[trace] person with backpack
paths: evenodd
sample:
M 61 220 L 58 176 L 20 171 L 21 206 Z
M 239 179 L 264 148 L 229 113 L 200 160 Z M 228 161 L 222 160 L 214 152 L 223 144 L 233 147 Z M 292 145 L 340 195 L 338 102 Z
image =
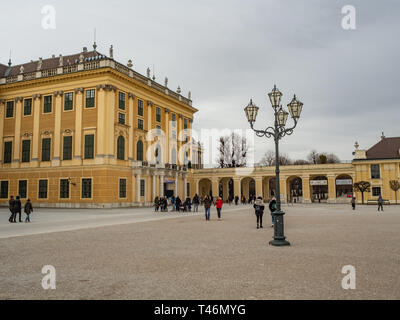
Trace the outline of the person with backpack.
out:
M 215 200 L 215 205 L 217 210 L 218 220 L 221 220 L 221 211 L 223 203 L 222 199 L 221 197 L 217 197 L 216 202 Z
M 264 209 L 265 207 L 263 203 L 262 198 L 260 195 L 256 200 L 253 206 L 255 210 L 255 214 L 257 218 L 257 229 L 262 228 L 263 228 L 262 222 L 262 218 L 264 213 Z
M 205 212 L 206 221 L 209 221 L 210 219 L 210 212 L 211 202 L 212 204 L 211 198 L 207 195 L 204 200 L 204 204 Z
M 26 213 L 26 217 L 25 222 L 30 222 L 30 215 L 33 210 L 32 203 L 31 205 L 30 199 L 27 199 L 27 203 L 26 201 L 24 208 L 24 212 Z
M 269 208 L 271 215 L 272 222 L 271 227 L 275 226 L 274 225 L 274 212 L 277 210 L 276 199 L 274 195 L 269 203 Z
M 9 202 L 9 209 L 11 213 L 9 220 L 10 224 L 11 223 L 17 222 L 15 220 L 14 201 L 15 203 L 15 201 L 12 195 L 11 195 L 8 204 Z

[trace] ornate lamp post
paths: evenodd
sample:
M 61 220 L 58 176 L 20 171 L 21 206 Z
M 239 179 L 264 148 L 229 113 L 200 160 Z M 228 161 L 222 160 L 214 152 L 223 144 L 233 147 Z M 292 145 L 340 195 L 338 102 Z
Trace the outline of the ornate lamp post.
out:
M 275 144 L 276 185 L 276 192 L 277 209 L 274 213 L 274 238 L 268 243 L 271 245 L 280 246 L 291 245 L 286 239 L 284 235 L 284 221 L 283 217 L 284 213 L 281 209 L 279 171 L 279 140 L 286 135 L 291 135 L 296 126 L 302 110 L 303 103 L 297 100 L 295 95 L 291 102 L 287 106 L 294 123 L 293 127 L 287 128 L 285 127 L 288 116 L 288 112 L 285 111 L 280 103 L 281 101 L 282 93 L 274 86 L 272 92 L 268 94 L 270 101 L 274 111 L 274 116 L 275 120 L 274 127 L 268 127 L 264 130 L 256 130 L 253 126 L 256 119 L 259 108 L 250 99 L 250 102 L 244 110 L 251 127 L 255 132 L 257 136 L 261 137 L 274 138 Z

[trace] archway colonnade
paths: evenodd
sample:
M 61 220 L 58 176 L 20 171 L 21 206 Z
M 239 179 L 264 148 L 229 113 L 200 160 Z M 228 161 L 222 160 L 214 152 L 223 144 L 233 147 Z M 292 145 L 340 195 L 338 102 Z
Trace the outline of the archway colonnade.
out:
M 300 203 L 323 202 L 334 203 L 349 202 L 353 193 L 352 186 L 355 178 L 351 164 L 327 164 L 321 165 L 283 166 L 281 170 L 279 183 L 282 203 Z M 220 196 L 225 201 L 232 199 L 236 196 L 248 199 L 252 196 L 262 196 L 265 201 L 275 195 L 275 168 L 271 167 L 259 167 L 257 168 L 240 168 L 208 169 L 196 170 L 193 174 L 191 193 L 192 196 L 197 193 L 201 197 L 208 195 L 215 197 Z

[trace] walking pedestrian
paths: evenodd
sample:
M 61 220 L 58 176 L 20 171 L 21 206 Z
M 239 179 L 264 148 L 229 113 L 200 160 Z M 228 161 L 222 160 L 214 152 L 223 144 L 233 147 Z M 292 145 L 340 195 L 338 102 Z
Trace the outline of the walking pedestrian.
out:
M 160 202 L 158 196 L 156 196 L 154 200 L 155 213 L 156 212 L 158 212 L 160 206 Z
M 271 215 L 272 222 L 271 227 L 275 226 L 274 225 L 274 213 L 277 209 L 276 203 L 276 199 L 274 195 L 269 203 L 269 208 Z
M 207 195 L 204 200 L 204 204 L 205 212 L 206 221 L 209 221 L 210 219 L 210 212 L 211 202 L 212 204 L 211 198 Z
M 30 215 L 33 210 L 32 203 L 31 205 L 30 199 L 27 199 L 27 203 L 26 201 L 24 208 L 24 212 L 26 213 L 26 217 L 25 222 L 30 222 Z
M 384 202 L 382 197 L 381 194 L 378 198 L 378 211 L 384 211 L 383 208 L 383 202 Z
M 353 196 L 351 201 L 352 209 L 355 210 L 356 204 L 356 198 Z
M 181 202 L 181 200 L 178 195 L 175 199 L 175 208 L 178 213 L 180 210 Z
M 198 208 L 200 201 L 199 197 L 196 193 L 194 197 L 193 198 L 193 202 L 192 200 L 194 207 L 194 212 L 198 212 Z
M 217 210 L 218 220 L 221 220 L 221 211 L 223 203 L 223 201 L 221 197 L 217 197 L 217 201 L 216 199 L 215 205 Z
M 239 199 L 239 198 L 236 194 L 235 199 L 235 205 L 238 205 Z
M 16 195 L 16 199 L 14 203 L 14 211 L 15 213 L 14 220 L 16 220 L 16 216 L 18 212 L 19 218 L 19 222 L 23 222 L 21 216 L 22 205 L 20 200 L 20 196 L 18 195 L 17 197 Z
M 264 213 L 264 209 L 265 207 L 263 203 L 262 198 L 260 195 L 256 200 L 253 206 L 255 210 L 255 214 L 257 218 L 257 229 L 262 228 L 263 228 L 262 222 L 262 218 Z
M 15 201 L 13 195 L 11 195 L 9 201 L 9 209 L 11 213 L 9 220 L 10 224 L 11 223 L 17 222 L 15 220 L 15 216 L 14 205 Z

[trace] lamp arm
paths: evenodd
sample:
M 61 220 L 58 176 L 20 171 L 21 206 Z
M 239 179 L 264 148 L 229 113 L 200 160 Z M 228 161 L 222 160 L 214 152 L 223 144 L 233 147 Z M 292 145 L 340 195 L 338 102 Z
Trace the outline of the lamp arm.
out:
M 262 137 L 264 136 L 268 138 L 273 137 L 275 138 L 276 137 L 276 133 L 273 127 L 268 127 L 264 130 L 260 130 L 254 129 L 253 124 L 254 123 L 250 123 L 251 128 L 255 133 L 258 137 Z M 270 130 L 272 131 L 269 131 Z
M 295 117 L 294 120 L 294 124 L 291 128 L 279 127 L 279 131 L 278 136 L 279 139 L 284 137 L 286 135 L 290 135 L 292 134 L 294 129 L 297 125 L 298 120 Z

